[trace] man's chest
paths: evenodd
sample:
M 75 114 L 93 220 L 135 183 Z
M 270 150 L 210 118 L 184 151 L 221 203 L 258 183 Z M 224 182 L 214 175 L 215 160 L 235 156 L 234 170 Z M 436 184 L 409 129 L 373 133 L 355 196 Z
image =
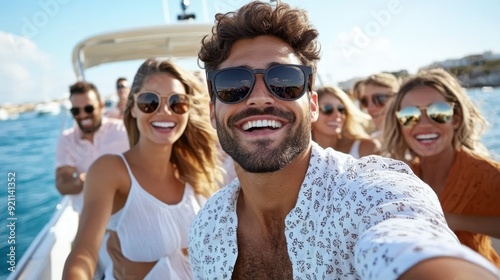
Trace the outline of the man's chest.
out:
M 270 236 L 264 236 L 251 231 L 246 231 L 240 227 L 238 230 L 238 255 L 232 277 L 234 279 L 292 279 L 293 274 L 291 261 L 288 254 L 286 238 L 282 230 L 278 231 Z

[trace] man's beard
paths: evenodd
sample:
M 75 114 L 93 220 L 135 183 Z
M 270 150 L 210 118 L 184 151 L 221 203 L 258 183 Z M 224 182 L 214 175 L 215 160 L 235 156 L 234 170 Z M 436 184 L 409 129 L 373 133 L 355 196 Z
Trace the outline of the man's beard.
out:
M 93 126 L 92 127 L 88 127 L 82 126 L 81 121 L 77 121 L 77 123 L 81 131 L 85 134 L 91 134 L 98 130 L 100 127 L 102 123 L 102 120 L 97 120 Z
M 252 108 L 232 117 L 228 121 L 228 126 L 225 126 L 215 117 L 218 135 L 221 146 L 225 152 L 233 158 L 245 171 L 253 173 L 268 173 L 280 170 L 286 166 L 310 145 L 311 125 L 309 114 L 301 116 L 298 121 L 292 113 L 278 110 L 272 107 L 268 107 L 263 110 Z M 233 135 L 228 127 L 234 127 L 234 123 L 246 117 L 257 115 L 274 115 L 286 119 L 292 125 L 299 121 L 298 125 L 294 130 L 293 128 L 287 133 L 285 139 L 275 148 L 270 148 L 272 144 L 272 140 L 265 139 L 253 141 L 251 147 L 255 147 L 256 151 L 252 151 L 245 147 L 238 135 Z

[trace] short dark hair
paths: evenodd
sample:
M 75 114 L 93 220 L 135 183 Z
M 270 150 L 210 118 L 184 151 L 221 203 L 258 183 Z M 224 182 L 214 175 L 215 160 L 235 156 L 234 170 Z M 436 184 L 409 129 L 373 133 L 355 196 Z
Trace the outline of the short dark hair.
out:
M 116 82 L 116 86 L 117 85 L 121 82 L 126 81 L 128 81 L 127 78 L 123 77 L 119 77 Z
M 100 103 L 102 102 L 100 94 L 95 85 L 89 82 L 81 81 L 79 81 L 74 84 L 70 86 L 70 97 L 76 94 L 83 94 L 87 93 L 92 90 L 93 91 L 94 91 L 96 95 L 99 102 Z
M 303 64 L 313 68 L 313 73 L 316 73 L 316 64 L 320 57 L 320 46 L 317 40 L 319 33 L 309 21 L 306 10 L 300 9 L 293 9 L 287 4 L 281 3 L 274 7 L 271 4 L 259 1 L 254 1 L 242 7 L 237 11 L 224 14 L 219 13 L 215 16 L 216 23 L 210 36 L 208 34 L 202 41 L 202 47 L 198 55 L 199 59 L 203 62 L 206 70 L 216 70 L 221 63 L 227 59 L 230 50 L 232 46 L 237 40 L 244 39 L 251 39 L 263 35 L 270 35 L 279 38 L 291 46 Z

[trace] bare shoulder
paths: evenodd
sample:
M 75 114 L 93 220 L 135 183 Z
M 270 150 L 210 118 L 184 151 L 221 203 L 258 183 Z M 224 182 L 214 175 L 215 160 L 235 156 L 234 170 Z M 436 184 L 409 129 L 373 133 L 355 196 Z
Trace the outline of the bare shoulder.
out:
M 379 141 L 375 139 L 368 138 L 366 139 L 362 139 L 360 140 L 359 153 L 361 157 L 369 155 L 376 155 L 380 154 L 380 147 L 381 145 Z
M 86 184 L 90 189 L 94 186 L 100 187 L 101 191 L 103 186 L 114 186 L 117 188 L 122 185 L 127 185 L 127 181 L 130 178 L 127 176 L 128 172 L 123 160 L 119 155 L 107 154 L 98 158 L 94 162 L 90 167 L 87 173 L 87 177 Z
M 98 172 L 114 170 L 117 168 L 121 167 L 125 167 L 124 162 L 120 155 L 112 154 L 105 154 L 96 159 L 89 168 L 89 173 L 91 169 L 92 171 L 97 173 Z M 108 174 L 111 175 L 113 174 Z

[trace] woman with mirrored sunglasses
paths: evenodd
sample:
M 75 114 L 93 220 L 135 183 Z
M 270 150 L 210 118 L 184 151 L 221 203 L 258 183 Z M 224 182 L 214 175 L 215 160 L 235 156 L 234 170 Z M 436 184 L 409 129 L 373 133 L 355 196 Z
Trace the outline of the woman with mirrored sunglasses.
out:
M 371 75 L 361 81 L 361 85 L 358 84 L 358 89 L 354 92 L 358 94 L 354 97 L 358 100 L 360 108 L 367 112 L 371 117 L 377 130 L 371 135 L 382 141 L 383 124 L 386 114 L 386 110 L 388 106 L 388 103 L 399 89 L 400 81 L 397 77 L 389 73 L 377 73 L 372 75 Z
M 332 86 L 326 86 L 316 90 L 318 94 L 319 112 L 318 120 L 312 124 L 312 139 L 322 147 L 326 148 L 330 147 L 338 151 L 349 154 L 356 158 L 372 154 L 378 154 L 380 144 L 377 140 L 373 139 L 369 136 L 371 121 L 371 117 L 358 109 L 351 100 L 346 93 L 339 88 Z
M 377 156 L 368 156 L 358 159 L 330 148 L 324 149 L 312 140 L 311 127 L 320 114 L 317 94 L 313 88 L 317 62 L 320 57 L 319 34 L 309 21 L 305 10 L 293 8 L 280 0 L 274 5 L 267 1 L 251 1 L 235 11 L 216 14 L 214 27 L 204 39 L 198 57 L 205 68 L 211 93 L 210 114 L 217 131 L 222 148 L 234 159 L 238 178 L 210 198 L 194 220 L 189 233 L 189 256 L 195 279 L 415 279 L 468 278 L 496 279 L 500 273 L 485 259 L 459 242 L 447 226 L 438 200 L 433 191 L 424 183 L 403 162 Z M 238 79 L 217 78 L 227 70 L 225 74 L 237 74 Z M 307 80 L 308 67 L 314 71 Z M 283 77 L 281 71 L 290 72 Z M 246 90 L 253 86 L 251 93 Z
M 480 141 L 486 122 L 480 112 L 461 87 L 457 79 L 443 69 L 433 69 L 419 72 L 403 84 L 388 112 L 385 124 L 383 150 L 392 157 L 408 162 L 416 174 L 433 188 L 440 200 L 449 226 L 456 234 L 461 242 L 478 252 L 495 264 L 500 268 L 500 258 L 492 247 L 490 237 L 500 238 L 500 164 L 490 158 L 486 149 Z
M 63 279 L 91 279 L 97 261 L 96 256 L 102 242 L 107 242 L 107 249 L 113 264 L 106 268 L 105 279 L 193 279 L 187 255 L 188 230 L 192 220 L 210 195 L 217 190 L 222 179 L 216 134 L 210 122 L 208 107 L 209 97 L 205 88 L 192 74 L 165 60 L 148 59 L 140 66 L 133 82 L 124 114 L 124 120 L 131 148 L 121 155 L 106 155 L 96 160 L 88 173 L 84 188 L 84 207 L 77 236 L 74 242 L 74 247 L 66 262 Z M 103 241 L 105 230 L 109 231 L 109 238 Z

